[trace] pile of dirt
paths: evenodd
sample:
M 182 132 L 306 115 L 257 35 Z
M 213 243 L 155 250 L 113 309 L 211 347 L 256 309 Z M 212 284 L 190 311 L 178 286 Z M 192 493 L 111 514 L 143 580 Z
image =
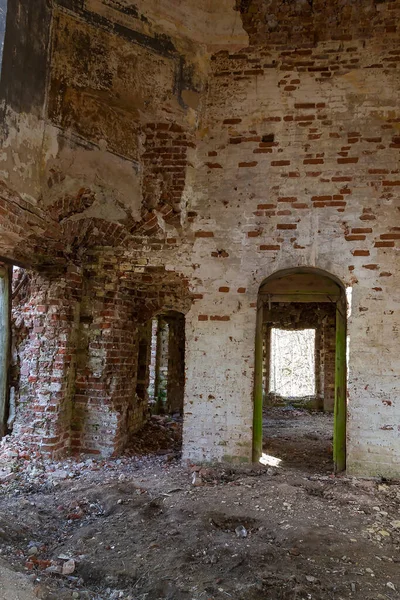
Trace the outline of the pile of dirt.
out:
M 170 458 L 177 457 L 181 451 L 182 439 L 182 417 L 175 417 L 157 415 L 153 415 L 144 427 L 132 437 L 124 454 L 129 456 L 150 455 L 170 455 Z

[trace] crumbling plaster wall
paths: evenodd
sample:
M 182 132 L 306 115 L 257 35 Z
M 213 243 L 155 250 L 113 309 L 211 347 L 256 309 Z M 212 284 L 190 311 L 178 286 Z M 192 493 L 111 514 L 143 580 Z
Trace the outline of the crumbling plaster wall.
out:
M 112 224 L 126 235 L 139 231 L 175 230 L 181 226 L 181 214 L 185 212 L 185 203 L 182 197 L 199 110 L 209 67 L 208 43 L 213 48 L 227 45 L 226 33 L 207 29 L 211 17 L 224 13 L 223 24 L 245 44 L 247 36 L 233 7 L 233 0 L 227 0 L 217 9 L 211 9 L 209 3 L 192 3 L 191 19 L 185 19 L 186 28 L 178 27 L 175 17 L 179 7 L 146 2 L 137 7 L 130 2 L 75 0 L 39 1 L 15 0 L 8 11 L 1 89 L 3 116 L 0 174 L 6 186 L 2 210 L 0 253 L 27 262 L 37 255 L 55 255 L 65 260 L 75 257 L 78 245 L 102 242 L 107 235 L 105 224 Z M 202 44 L 188 34 L 199 27 L 209 32 Z M 171 32 L 168 23 L 176 25 Z
M 198 31 L 198 12 L 179 40 L 171 32 L 172 17 L 157 21 L 164 3 L 144 14 L 127 3 L 121 11 L 112 0 L 97 2 L 62 0 L 55 3 L 50 37 L 50 10 L 44 0 L 37 0 L 35 13 L 21 11 L 31 32 L 18 51 L 23 55 L 29 45 L 36 47 L 27 84 L 21 91 L 22 76 L 10 51 L 5 58 L 5 141 L 2 159 L 3 186 L 0 254 L 26 260 L 86 263 L 91 269 L 91 251 L 111 253 L 115 282 L 130 272 L 152 277 L 151 269 L 178 273 L 190 289 L 186 297 L 186 368 L 184 457 L 199 460 L 250 460 L 252 440 L 252 397 L 257 290 L 264 279 L 279 269 L 308 265 L 318 267 L 338 277 L 352 292 L 350 317 L 348 467 L 352 473 L 398 475 L 398 348 L 399 303 L 395 279 L 398 252 L 399 128 L 399 1 L 340 2 L 290 2 L 294 12 L 287 15 L 289 3 L 244 0 L 225 9 L 224 23 L 235 23 L 233 40 L 219 36 L 200 47 L 192 30 Z M 151 92 L 142 64 L 156 76 L 158 99 Z M 143 79 L 143 93 L 132 99 L 130 88 L 140 91 Z M 128 51 L 135 69 L 122 58 Z M 7 17 L 15 25 L 15 13 Z M 265 15 L 275 16 L 275 25 Z M 156 313 L 144 310 L 147 318 Z
M 203 369 L 213 368 L 213 356 L 223 346 L 218 374 L 211 378 L 216 404 L 241 416 L 251 414 L 252 372 L 254 349 L 255 304 L 259 285 L 270 274 L 280 269 L 306 265 L 317 267 L 334 275 L 353 291 L 348 331 L 350 340 L 349 367 L 348 469 L 353 472 L 392 474 L 397 472 L 399 415 L 396 399 L 398 391 L 397 361 L 399 306 L 395 280 L 398 262 L 399 216 L 399 75 L 398 33 L 389 30 L 385 36 L 369 39 L 344 39 L 322 42 L 304 47 L 266 45 L 234 54 L 220 53 L 214 57 L 207 107 L 203 114 L 202 129 L 207 132 L 197 149 L 204 166 L 199 171 L 191 209 L 198 213 L 195 224 L 198 240 L 194 247 L 196 276 L 202 283 L 197 289 L 205 295 L 195 306 L 199 321 L 194 327 L 188 363 L 189 391 L 196 399 L 185 422 L 185 451 L 189 457 L 207 457 L 217 426 L 207 415 L 217 413 L 197 375 L 198 366 L 193 364 L 195 349 L 204 346 Z M 224 365 L 237 365 L 236 378 L 247 362 L 249 368 L 234 391 L 224 384 Z M 377 4 L 378 15 L 386 14 L 395 22 L 400 7 L 398 3 Z M 238 440 L 235 434 L 229 439 L 223 434 L 232 455 L 240 454 Z M 227 319 L 215 337 L 211 314 Z M 196 430 L 201 422 L 206 431 L 203 448 L 199 448 Z M 250 447 L 251 429 L 245 437 L 246 418 L 239 431 Z M 213 335 L 215 343 L 206 350 L 207 342 Z

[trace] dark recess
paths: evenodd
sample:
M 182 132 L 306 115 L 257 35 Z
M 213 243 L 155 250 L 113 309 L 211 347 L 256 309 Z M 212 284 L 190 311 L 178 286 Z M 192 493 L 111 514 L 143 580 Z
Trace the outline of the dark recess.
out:
M 31 113 L 37 116 L 41 115 L 44 103 L 47 67 L 47 56 L 49 45 L 49 38 L 51 13 L 48 0 L 14 0 L 9 3 L 7 14 L 0 93 L 0 101 L 5 101 L 5 105 L 10 107 L 17 112 Z

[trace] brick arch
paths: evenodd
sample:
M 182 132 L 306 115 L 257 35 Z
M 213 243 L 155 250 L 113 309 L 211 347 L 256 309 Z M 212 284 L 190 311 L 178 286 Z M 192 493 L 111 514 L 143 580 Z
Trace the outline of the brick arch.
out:
M 335 275 L 327 271 L 320 268 L 308 266 L 301 266 L 297 267 L 292 267 L 276 271 L 264 279 L 261 283 L 259 288 L 261 291 L 261 288 L 269 283 L 279 279 L 282 279 L 291 275 L 313 275 L 316 279 L 323 278 L 328 279 L 335 283 L 341 290 L 343 292 L 345 292 L 345 286 L 343 282 Z

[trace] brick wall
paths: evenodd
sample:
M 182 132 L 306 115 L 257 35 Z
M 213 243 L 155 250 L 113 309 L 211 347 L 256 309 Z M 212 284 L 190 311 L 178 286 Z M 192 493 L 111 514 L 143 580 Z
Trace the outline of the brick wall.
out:
M 76 348 L 78 331 L 81 288 L 81 274 L 78 268 L 70 266 L 61 278 L 60 273 L 45 275 L 31 274 L 29 295 L 14 301 L 13 312 L 14 347 L 14 383 L 17 389 L 16 402 L 16 417 L 14 425 L 14 434 L 31 447 L 57 457 L 69 450 L 70 444 L 70 422 L 74 392 Z
M 197 54 L 194 45 L 168 38 L 161 52 L 150 35 L 147 48 L 139 47 L 128 29 L 104 28 L 89 41 L 101 40 L 106 51 L 98 65 L 90 52 L 89 68 L 79 72 L 79 55 L 67 42 L 73 14 L 61 15 L 62 43 L 52 60 L 51 117 L 31 145 L 32 121 L 20 114 L 17 137 L 8 113 L 3 165 L 8 184 L 22 192 L 9 198 L 7 188 L 2 193 L 0 256 L 34 258 L 37 265 L 76 262 L 91 276 L 84 286 L 78 341 L 77 409 L 73 421 L 73 448 L 109 453 L 122 447 L 129 434 L 129 410 L 135 390 L 136 328 L 165 308 L 186 314 L 186 369 L 184 457 L 197 460 L 249 460 L 251 456 L 255 325 L 258 289 L 264 280 L 276 271 L 302 266 L 315 267 L 335 276 L 347 288 L 349 301 L 348 467 L 351 472 L 369 475 L 398 475 L 400 413 L 397 405 L 400 312 L 396 279 L 400 233 L 398 202 L 400 186 L 399 152 L 400 142 L 398 0 L 323 3 L 244 0 L 236 4 L 250 44 L 225 41 L 210 58 Z M 32 287 L 28 344 L 23 349 L 36 381 L 22 374 L 22 402 L 27 406 L 53 396 L 49 387 L 57 353 L 52 341 L 62 334 L 69 349 L 73 343 L 76 318 L 66 311 L 77 303 L 64 277 Z M 116 70 L 122 48 L 134 49 L 139 71 Z M 88 91 L 99 107 L 100 122 L 93 123 L 79 103 Z M 70 368 L 63 362 L 57 383 L 68 398 Z M 149 103 L 136 104 L 138 80 Z M 36 356 L 50 356 L 47 370 L 41 371 Z M 55 330 L 51 314 L 66 314 Z M 37 437 L 54 429 L 38 423 Z M 59 90 L 56 74 L 65 75 L 65 87 Z M 78 15 L 82 34 L 87 13 Z M 72 198 L 66 212 L 60 198 Z M 34 318 L 44 330 L 34 333 Z M 90 32 L 98 26 L 91 16 Z M 41 316 L 36 307 L 49 306 Z M 195 95 L 195 104 L 183 100 Z M 51 207 L 62 210 L 55 217 Z
M 192 226 L 197 238 L 190 261 L 198 265 L 196 272 L 197 291 L 203 294 L 190 315 L 190 349 L 187 362 L 188 377 L 187 414 L 184 429 L 184 454 L 190 458 L 244 456 L 251 443 L 251 421 L 252 373 L 257 292 L 265 278 L 282 269 L 304 266 L 316 267 L 337 277 L 349 290 L 351 314 L 348 325 L 349 341 L 348 470 L 366 474 L 396 473 L 399 458 L 396 440 L 399 416 L 396 406 L 398 329 L 400 316 L 395 289 L 395 274 L 398 262 L 399 226 L 398 200 L 399 188 L 399 74 L 398 31 L 390 30 L 380 36 L 370 29 L 367 37 L 354 30 L 353 39 L 312 41 L 298 47 L 281 37 L 277 43 L 269 40 L 238 52 L 221 52 L 213 57 L 209 91 L 201 128 L 209 133 L 199 142 L 198 161 L 203 166 L 198 173 L 189 210 L 196 213 Z M 397 14 L 399 4 L 387 2 L 375 7 L 386 23 Z M 232 370 L 236 371 L 236 389 L 229 384 Z M 199 383 L 207 368 L 211 368 L 211 377 Z M 215 356 L 219 356 L 219 370 L 214 369 Z M 202 356 L 203 370 L 195 363 Z M 236 419 L 243 419 L 239 433 Z
M 13 433 L 30 446 L 56 457 L 68 451 L 107 455 L 121 452 L 128 440 L 144 423 L 148 416 L 148 394 L 138 394 L 138 369 L 139 347 L 143 329 L 148 328 L 149 345 L 151 317 L 162 310 L 180 309 L 187 310 L 191 303 L 186 282 L 161 268 L 146 268 L 132 264 L 122 272 L 112 251 L 108 257 L 100 251 L 83 270 L 70 266 L 66 272 L 55 271 L 47 276 L 32 272 L 14 300 L 13 315 L 14 359 L 12 384 L 16 391 L 17 407 Z M 144 383 L 147 391 L 148 372 Z M 146 360 L 150 359 L 150 344 Z

